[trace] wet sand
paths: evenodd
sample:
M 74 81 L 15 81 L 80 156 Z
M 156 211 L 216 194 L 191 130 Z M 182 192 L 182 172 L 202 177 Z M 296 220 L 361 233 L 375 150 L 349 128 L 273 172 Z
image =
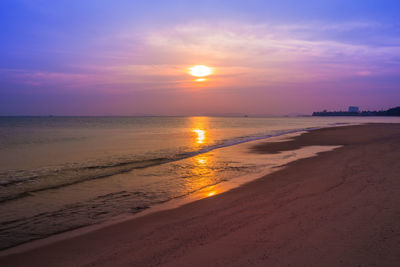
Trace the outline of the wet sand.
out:
M 158 212 L 107 227 L 82 235 L 17 254 L 6 255 L 0 258 L 0 266 L 95 266 L 99 265 L 110 266 L 400 266 L 400 124 L 370 124 L 368 125 L 339 127 L 312 131 L 297 137 L 290 141 L 277 143 L 265 143 L 254 148 L 254 153 L 273 153 L 313 145 L 344 145 L 332 151 L 320 153 L 317 157 L 298 160 L 289 164 L 285 168 L 245 185 L 222 194 L 194 202 L 172 210 Z

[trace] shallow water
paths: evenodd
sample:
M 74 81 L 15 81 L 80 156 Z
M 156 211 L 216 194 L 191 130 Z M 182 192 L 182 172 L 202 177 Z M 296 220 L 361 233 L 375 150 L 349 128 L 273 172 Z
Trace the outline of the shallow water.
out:
M 0 241 L 0 249 L 13 245 L 82 226 L 104 221 L 119 215 L 136 213 L 154 205 L 194 194 L 212 186 L 241 177 L 260 174 L 268 168 L 282 164 L 292 154 L 278 155 L 268 158 L 247 152 L 246 142 L 297 132 L 310 128 L 326 127 L 346 123 L 379 122 L 400 122 L 399 118 L 346 118 L 342 117 L 318 118 L 229 118 L 207 117 L 55 117 L 42 118 L 26 117 L 10 118 L 2 117 L 0 121 Z

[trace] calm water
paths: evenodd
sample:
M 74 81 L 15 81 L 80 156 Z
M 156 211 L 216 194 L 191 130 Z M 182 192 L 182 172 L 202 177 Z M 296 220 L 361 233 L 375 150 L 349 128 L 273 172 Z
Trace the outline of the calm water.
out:
M 261 160 L 260 156 L 251 154 L 243 150 L 242 144 L 252 140 L 263 139 L 311 128 L 331 126 L 344 123 L 385 122 L 400 122 L 399 118 L 355 118 L 337 117 L 319 118 L 315 117 L 299 118 L 232 118 L 210 117 L 0 117 L 0 248 L 4 248 L 59 232 L 103 221 L 122 214 L 136 213 L 151 206 L 194 193 L 206 187 L 250 174 L 261 173 L 266 167 L 274 164 L 279 165 L 279 155 L 273 160 Z

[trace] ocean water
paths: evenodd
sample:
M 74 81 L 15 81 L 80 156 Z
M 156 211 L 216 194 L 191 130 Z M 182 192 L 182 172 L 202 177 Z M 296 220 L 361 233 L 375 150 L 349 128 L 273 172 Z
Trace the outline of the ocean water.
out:
M 253 174 L 261 174 L 267 167 L 278 166 L 292 154 L 276 155 L 270 158 L 250 153 L 248 148 L 244 145 L 255 140 L 269 141 L 273 136 L 282 136 L 316 128 L 371 122 L 400 122 L 400 118 L 368 117 L 310 117 L 288 118 L 200 117 L 0 117 L 0 250 L 9 247 L 32 240 L 42 238 L 57 233 L 105 221 L 124 214 L 134 214 L 156 205 L 197 193 L 206 188 Z M 208 192 L 205 196 L 214 194 L 216 192 Z

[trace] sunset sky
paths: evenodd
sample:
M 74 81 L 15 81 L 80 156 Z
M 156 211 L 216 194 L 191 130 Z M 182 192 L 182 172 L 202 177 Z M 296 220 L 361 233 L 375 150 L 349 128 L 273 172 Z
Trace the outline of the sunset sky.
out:
M 1 0 L 0 8 L 0 115 L 190 115 L 235 113 L 280 115 L 291 114 L 306 114 L 323 109 L 334 110 L 345 109 L 352 104 L 363 109 L 385 109 L 400 105 L 400 1 L 376 0 L 310 0 L 306 1 L 290 0 L 270 1 L 266 0 L 184 1 L 162 0 L 135 1 L 121 0 L 107 1 L 59 0 Z M 188 72 L 193 65 L 205 65 L 212 68 L 213 73 L 200 82 Z

